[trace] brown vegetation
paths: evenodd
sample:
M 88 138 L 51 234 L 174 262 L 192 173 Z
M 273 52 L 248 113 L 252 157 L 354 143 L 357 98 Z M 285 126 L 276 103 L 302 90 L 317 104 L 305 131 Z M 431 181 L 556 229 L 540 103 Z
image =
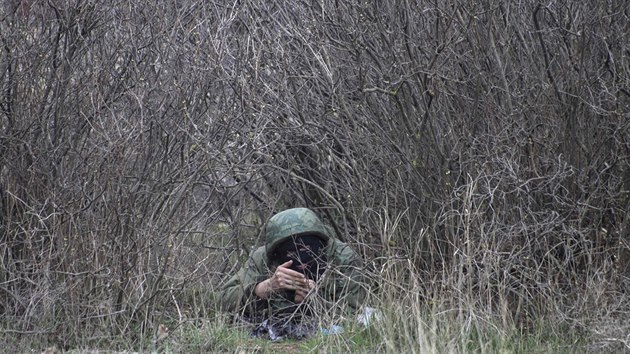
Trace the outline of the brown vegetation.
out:
M 118 1 L 104 3 L 88 0 L 58 1 L 7 0 L 0 9 L 0 329 L 10 335 L 39 334 L 60 348 L 121 335 L 147 337 L 159 323 L 208 315 L 212 290 L 260 238 L 261 225 L 273 212 L 292 206 L 311 206 L 334 227 L 338 237 L 359 247 L 382 284 L 395 263 L 415 268 L 420 278 L 406 279 L 427 303 L 436 298 L 490 319 L 497 315 L 525 330 L 542 318 L 605 338 L 625 338 L 628 328 L 597 326 L 603 318 L 610 324 L 629 315 L 630 265 L 630 5 L 625 1 L 590 2 L 414 1 Z

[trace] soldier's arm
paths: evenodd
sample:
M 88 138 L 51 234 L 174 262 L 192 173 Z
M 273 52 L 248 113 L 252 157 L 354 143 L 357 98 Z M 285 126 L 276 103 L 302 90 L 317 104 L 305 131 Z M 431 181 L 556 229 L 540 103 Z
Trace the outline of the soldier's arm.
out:
M 256 285 L 269 277 L 263 268 L 262 260 L 263 253 L 260 248 L 251 254 L 243 267 L 225 283 L 219 293 L 219 301 L 221 310 L 228 312 L 233 312 L 247 310 L 246 312 L 253 312 L 260 304 L 258 303 L 265 300 L 256 297 L 255 290 Z M 250 305 L 254 308 L 247 309 Z
M 366 299 L 368 282 L 364 272 L 363 261 L 355 251 L 349 246 L 345 244 L 341 244 L 337 253 L 338 270 L 337 279 L 337 283 L 335 291 L 335 298 L 341 300 L 347 305 L 354 309 L 358 309 Z

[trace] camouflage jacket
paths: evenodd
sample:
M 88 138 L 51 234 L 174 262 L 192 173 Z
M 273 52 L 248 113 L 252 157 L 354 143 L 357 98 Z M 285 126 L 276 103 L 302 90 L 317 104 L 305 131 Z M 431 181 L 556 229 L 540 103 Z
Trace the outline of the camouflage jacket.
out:
M 243 267 L 232 277 L 227 281 L 218 295 L 222 310 L 230 312 L 239 312 L 251 316 L 267 316 L 294 312 L 302 306 L 306 306 L 310 298 L 301 305 L 295 303 L 281 292 L 276 293 L 270 299 L 260 299 L 254 294 L 254 289 L 257 284 L 271 277 L 278 264 L 270 256 L 275 246 L 285 239 L 295 235 L 310 233 L 316 233 L 327 240 L 326 252 L 328 262 L 326 271 L 318 282 L 314 300 L 328 308 L 340 304 L 355 310 L 362 304 L 366 294 L 364 277 L 362 269 L 363 264 L 360 258 L 354 250 L 346 244 L 330 236 L 328 229 L 311 210 L 303 208 L 296 208 L 277 214 L 271 218 L 266 227 L 266 244 L 252 252 Z

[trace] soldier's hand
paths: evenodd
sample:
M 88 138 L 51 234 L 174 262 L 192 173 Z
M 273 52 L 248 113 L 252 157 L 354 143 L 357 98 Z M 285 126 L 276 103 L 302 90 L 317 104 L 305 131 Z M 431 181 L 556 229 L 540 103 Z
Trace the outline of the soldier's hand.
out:
M 254 289 L 254 293 L 260 298 L 266 299 L 270 297 L 273 292 L 284 289 L 289 290 L 296 290 L 296 295 L 293 301 L 301 302 L 312 287 L 314 287 L 314 282 L 308 280 L 304 275 L 289 268 L 292 264 L 292 261 L 288 261 L 278 266 L 273 275 L 269 278 L 257 284 Z
M 309 279 L 307 280 L 308 284 L 308 290 L 300 289 L 296 289 L 295 294 L 294 301 L 297 303 L 301 303 L 307 296 L 315 287 L 316 285 L 315 281 Z
M 283 289 L 290 290 L 300 290 L 308 292 L 310 289 L 309 281 L 303 274 L 293 270 L 289 268 L 292 264 L 291 260 L 278 266 L 276 270 L 270 279 L 270 284 L 272 289 L 275 290 Z

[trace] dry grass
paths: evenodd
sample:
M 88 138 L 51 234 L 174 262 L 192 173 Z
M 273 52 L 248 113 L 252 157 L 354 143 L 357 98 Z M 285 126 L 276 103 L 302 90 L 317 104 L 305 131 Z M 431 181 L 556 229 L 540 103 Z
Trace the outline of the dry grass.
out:
M 293 206 L 310 206 L 365 258 L 374 291 L 373 306 L 383 309 L 384 326 L 368 334 L 358 331 L 313 343 L 319 351 L 371 348 L 380 351 L 544 351 L 547 345 L 560 350 L 577 346 L 596 351 L 627 350 L 630 283 L 630 117 L 629 12 L 624 1 L 549 3 L 527 0 L 516 3 L 420 0 L 300 2 L 182 0 L 174 2 L 118 1 L 114 2 L 74 1 L 4 1 L 0 7 L 0 329 L 3 348 L 115 348 L 119 350 L 150 349 L 160 323 L 171 329 L 164 347 L 200 349 L 213 337 L 219 348 L 232 351 L 246 338 L 224 329 L 224 321 L 215 318 L 214 289 L 238 269 L 253 246 L 262 243 L 262 224 L 275 212 Z

